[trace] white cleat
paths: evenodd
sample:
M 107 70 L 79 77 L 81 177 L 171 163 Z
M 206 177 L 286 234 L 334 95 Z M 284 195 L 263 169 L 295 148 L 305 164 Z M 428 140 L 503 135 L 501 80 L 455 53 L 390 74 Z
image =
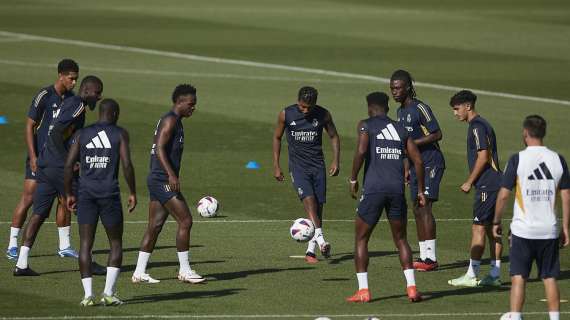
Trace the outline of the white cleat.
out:
M 178 275 L 178 279 L 182 282 L 188 283 L 195 284 L 201 283 L 206 281 L 206 279 L 200 275 L 195 272 L 194 270 L 190 270 L 189 272 L 183 273 L 179 273 Z
M 142 283 L 155 284 L 160 282 L 161 281 L 153 278 L 148 274 L 144 273 L 139 275 L 135 274 L 134 273 L 131 279 L 133 283 Z

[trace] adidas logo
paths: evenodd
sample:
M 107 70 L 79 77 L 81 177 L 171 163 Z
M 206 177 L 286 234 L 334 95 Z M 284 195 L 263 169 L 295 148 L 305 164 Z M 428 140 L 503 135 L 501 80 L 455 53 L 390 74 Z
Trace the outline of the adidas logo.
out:
M 528 178 L 530 180 L 553 180 L 553 177 L 550 171 L 544 162 L 543 162 L 541 163 L 540 163 L 538 168 L 536 168 L 533 172 L 533 174 L 529 175 Z
M 401 140 L 393 124 L 389 124 L 385 127 L 387 128 L 382 129 L 381 133 L 376 136 L 376 138 L 380 140 L 384 140 L 401 141 Z
M 295 126 L 296 124 L 295 120 L 294 122 L 293 120 L 290 124 L 291 126 Z
M 480 221 L 478 217 L 475 217 L 473 220 L 473 221 L 478 222 Z
M 111 148 L 111 144 L 105 132 L 106 131 L 100 131 L 97 136 L 94 137 L 90 140 L 93 142 L 88 143 L 86 146 L 87 149 L 92 149 L 97 148 L 101 149 L 104 148 L 108 149 Z

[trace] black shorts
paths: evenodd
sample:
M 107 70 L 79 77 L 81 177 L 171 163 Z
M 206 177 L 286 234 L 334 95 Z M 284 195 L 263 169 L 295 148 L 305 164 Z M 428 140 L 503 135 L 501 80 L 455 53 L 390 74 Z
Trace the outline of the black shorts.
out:
M 31 169 L 30 163 L 30 159 L 28 158 L 26 158 L 25 167 L 25 179 L 27 180 L 29 179 L 34 180 L 38 179 L 36 177 L 36 173 L 34 173 Z
M 384 209 L 386 211 L 388 219 L 393 220 L 403 220 L 407 219 L 407 208 L 405 196 L 404 194 L 387 193 L 372 193 L 370 194 L 364 194 L 361 196 L 359 205 L 357 209 L 357 213 L 360 218 L 369 225 L 373 225 L 377 224 Z
M 33 197 L 33 213 L 41 216 L 44 218 L 50 217 L 49 216 L 54 199 L 58 197 L 64 197 L 64 172 L 63 168 L 38 168 L 36 175 L 37 187 Z
M 426 198 L 434 202 L 438 200 L 439 196 L 439 191 L 440 185 L 444 172 L 444 168 L 433 166 L 435 167 L 425 167 L 425 175 L 424 179 L 425 187 L 425 193 Z M 418 186 L 417 177 L 414 170 L 410 170 L 410 188 L 411 198 L 413 202 L 417 198 L 418 190 Z
M 110 227 L 123 223 L 123 214 L 120 196 L 114 196 L 116 197 L 96 199 L 83 197 L 79 197 L 77 204 L 77 216 L 78 224 L 88 224 L 92 225 L 97 224 L 100 216 L 103 226 Z
M 475 195 L 473 206 L 473 224 L 480 225 L 488 225 L 492 224 L 494 218 L 495 206 L 497 198 L 498 191 L 486 191 L 476 190 Z
M 560 274 L 559 247 L 559 239 L 529 239 L 518 237 L 512 233 L 511 245 L 509 254 L 510 262 L 510 276 L 519 275 L 526 279 L 528 278 L 532 268 L 533 261 L 535 261 L 538 269 L 538 274 L 541 279 L 553 278 L 557 278 Z
M 317 169 L 311 172 L 307 172 L 302 170 L 291 170 L 290 174 L 293 186 L 295 190 L 298 195 L 300 200 L 302 200 L 306 197 L 310 196 L 314 196 L 319 204 L 324 204 L 326 201 L 326 172 L 324 168 L 320 169 Z
M 182 199 L 180 192 L 175 192 L 170 189 L 168 183 L 164 184 L 160 184 L 157 182 L 150 182 L 146 184 L 149 191 L 149 195 L 150 201 L 159 201 L 162 206 L 171 199 L 175 197 Z

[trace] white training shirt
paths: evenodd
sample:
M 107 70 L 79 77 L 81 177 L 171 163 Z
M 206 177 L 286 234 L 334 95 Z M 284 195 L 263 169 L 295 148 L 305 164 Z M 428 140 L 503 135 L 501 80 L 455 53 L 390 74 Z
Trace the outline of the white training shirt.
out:
M 559 235 L 559 229 L 556 216 L 555 207 L 556 194 L 558 189 L 570 189 L 570 180 L 567 165 L 563 157 L 543 146 L 530 146 L 510 158 L 505 170 L 502 181 L 502 187 L 511 190 L 515 187 L 515 199 L 512 222 L 510 227 L 513 234 L 519 237 L 529 239 L 556 239 Z

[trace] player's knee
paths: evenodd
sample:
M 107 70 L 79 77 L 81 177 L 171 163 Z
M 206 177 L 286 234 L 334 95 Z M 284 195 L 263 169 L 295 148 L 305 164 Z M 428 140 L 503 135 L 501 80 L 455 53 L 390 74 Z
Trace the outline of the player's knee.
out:
M 180 220 L 180 226 L 181 228 L 190 230 L 192 226 L 193 222 L 191 216 L 190 217 L 189 215 L 184 218 Z
M 148 228 L 150 232 L 151 233 L 156 235 L 160 233 L 164 225 L 164 222 L 162 221 L 153 221 L 149 226 Z

